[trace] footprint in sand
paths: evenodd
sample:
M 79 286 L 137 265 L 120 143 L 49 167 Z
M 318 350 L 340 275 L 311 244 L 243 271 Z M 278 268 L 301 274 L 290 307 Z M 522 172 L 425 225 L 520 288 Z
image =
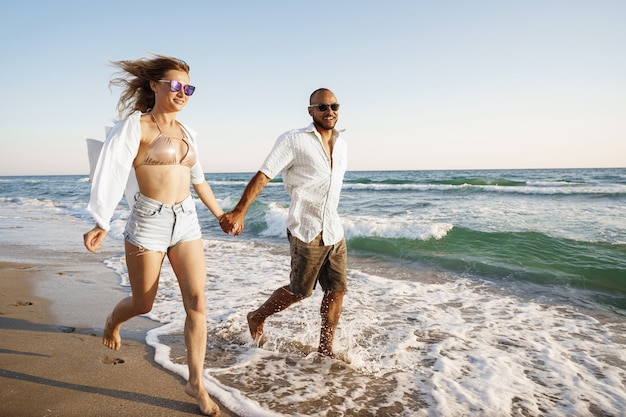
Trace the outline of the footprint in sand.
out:
M 108 356 L 104 356 L 99 358 L 101 363 L 109 365 L 123 364 L 125 362 L 124 360 L 120 358 L 116 358 Z
M 75 332 L 76 328 L 75 327 L 65 326 L 57 326 L 57 329 L 64 333 L 71 333 Z

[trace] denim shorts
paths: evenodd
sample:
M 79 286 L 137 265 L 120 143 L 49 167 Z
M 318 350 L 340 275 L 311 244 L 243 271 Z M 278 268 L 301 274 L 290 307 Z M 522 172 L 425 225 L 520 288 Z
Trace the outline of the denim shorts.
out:
M 291 264 L 289 291 L 298 296 L 307 297 L 311 295 L 318 281 L 324 291 L 338 291 L 343 292 L 347 291 L 347 247 L 344 239 L 334 245 L 324 246 L 321 232 L 311 243 L 306 243 L 293 236 L 287 231 L 290 246 Z
M 180 203 L 173 205 L 165 204 L 137 193 L 135 203 L 125 229 L 124 236 L 127 241 L 141 249 L 159 252 L 166 252 L 170 248 L 180 243 L 200 239 L 201 233 L 194 202 L 191 195 Z

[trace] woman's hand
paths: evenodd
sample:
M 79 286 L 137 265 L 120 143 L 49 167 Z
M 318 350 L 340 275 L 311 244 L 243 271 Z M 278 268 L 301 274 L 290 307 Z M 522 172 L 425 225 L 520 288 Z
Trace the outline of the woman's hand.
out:
M 219 223 L 223 231 L 228 234 L 234 234 L 234 236 L 240 235 L 244 228 L 244 219 L 245 215 L 239 214 L 234 212 L 230 212 L 220 216 Z
M 103 229 L 96 225 L 93 229 L 84 234 L 84 244 L 87 249 L 88 250 L 93 253 L 102 248 L 102 243 L 107 234 L 107 231 Z

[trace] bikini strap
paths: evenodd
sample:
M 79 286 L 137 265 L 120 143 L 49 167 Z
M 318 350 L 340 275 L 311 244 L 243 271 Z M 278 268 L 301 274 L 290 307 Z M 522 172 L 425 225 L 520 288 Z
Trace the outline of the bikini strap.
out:
M 154 116 L 151 112 L 150 114 L 151 118 L 154 123 L 156 124 L 157 128 L 162 135 L 162 130 L 161 130 L 159 125 Z

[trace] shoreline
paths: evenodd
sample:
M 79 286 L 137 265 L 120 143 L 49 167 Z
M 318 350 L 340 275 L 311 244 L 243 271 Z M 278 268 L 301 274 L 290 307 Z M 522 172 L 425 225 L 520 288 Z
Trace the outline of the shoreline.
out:
M 45 260 L 37 262 L 37 249 L 29 248 L 24 260 L 18 255 L 25 247 L 2 244 L 3 254 L 0 260 L 0 383 L 4 387 L 0 393 L 0 416 L 102 416 L 107 415 L 130 416 L 144 415 L 159 416 L 182 416 L 201 415 L 195 401 L 184 393 L 184 379 L 162 367 L 154 361 L 154 349 L 145 343 L 146 332 L 159 324 L 143 317 L 136 317 L 127 322 L 122 331 L 123 345 L 120 351 L 109 350 L 101 342 L 102 326 L 110 308 L 124 296 L 115 273 L 102 264 L 101 259 L 107 254 L 72 254 L 73 263 L 63 257 L 51 259 L 49 254 L 40 256 Z M 236 416 L 218 403 L 224 416 Z M 70 292 L 63 288 L 72 286 Z

